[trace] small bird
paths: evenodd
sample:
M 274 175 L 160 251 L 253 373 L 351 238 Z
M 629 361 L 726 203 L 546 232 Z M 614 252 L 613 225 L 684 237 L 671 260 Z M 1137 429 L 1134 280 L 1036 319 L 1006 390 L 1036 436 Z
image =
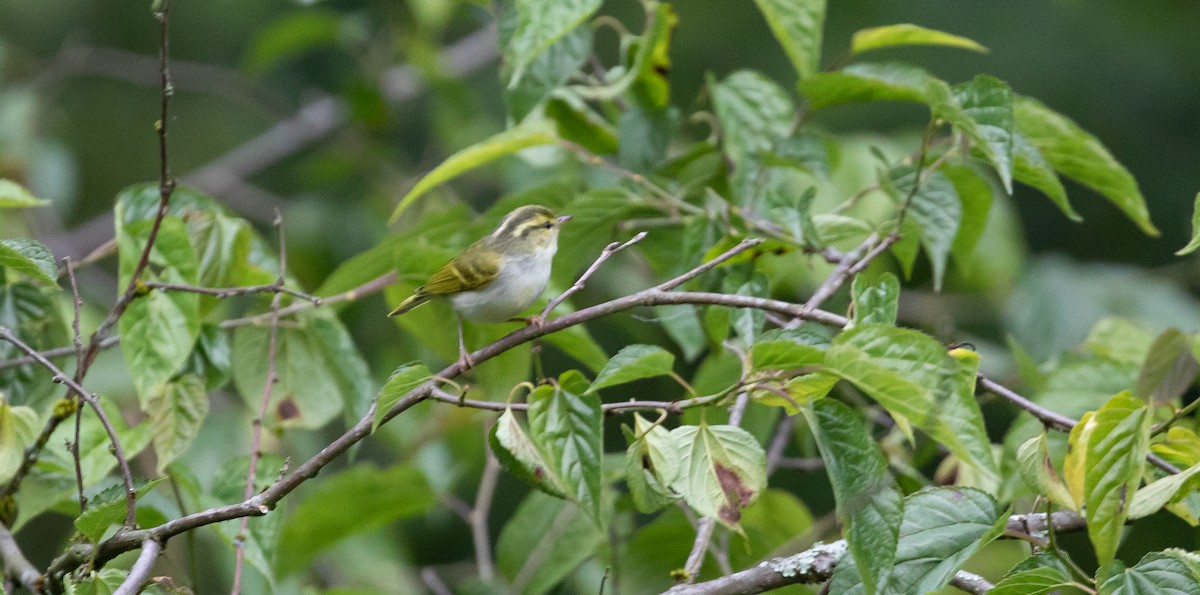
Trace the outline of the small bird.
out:
M 517 208 L 506 215 L 492 233 L 468 246 L 463 252 L 438 269 L 422 286 L 390 312 L 389 316 L 400 315 L 433 299 L 445 299 L 458 315 L 459 363 L 463 370 L 475 366 L 464 346 L 462 320 L 492 323 L 511 321 L 541 295 L 549 281 L 553 257 L 556 253 L 560 226 L 571 219 L 570 215 L 556 217 L 550 209 L 539 205 L 528 205 Z

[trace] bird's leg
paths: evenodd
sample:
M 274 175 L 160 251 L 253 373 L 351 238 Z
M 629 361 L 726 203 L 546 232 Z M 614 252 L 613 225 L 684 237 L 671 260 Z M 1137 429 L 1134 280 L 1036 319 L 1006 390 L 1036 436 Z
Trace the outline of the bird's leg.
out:
M 475 363 L 470 356 L 469 352 L 465 349 L 463 323 L 461 317 L 458 320 L 458 338 L 459 358 L 458 362 L 460 370 L 464 372 L 469 369 L 475 367 Z

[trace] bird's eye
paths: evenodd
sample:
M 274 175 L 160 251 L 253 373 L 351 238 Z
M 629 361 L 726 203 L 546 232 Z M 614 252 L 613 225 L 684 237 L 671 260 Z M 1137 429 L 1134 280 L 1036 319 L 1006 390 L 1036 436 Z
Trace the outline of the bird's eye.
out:
M 549 221 L 546 222 L 541 225 L 545 229 L 551 229 L 553 226 L 553 222 Z

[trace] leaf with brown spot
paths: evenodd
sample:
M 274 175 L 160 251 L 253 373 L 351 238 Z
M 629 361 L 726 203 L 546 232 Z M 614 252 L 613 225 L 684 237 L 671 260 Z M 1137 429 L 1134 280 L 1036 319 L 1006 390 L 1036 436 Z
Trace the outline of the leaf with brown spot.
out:
M 672 489 L 679 493 L 695 511 L 704 516 L 715 519 L 735 530 L 740 531 L 741 510 L 753 503 L 766 487 L 765 455 L 761 446 L 747 431 L 732 425 L 712 425 L 703 424 L 696 426 L 681 426 L 670 432 L 671 436 L 682 448 L 678 474 L 671 483 Z

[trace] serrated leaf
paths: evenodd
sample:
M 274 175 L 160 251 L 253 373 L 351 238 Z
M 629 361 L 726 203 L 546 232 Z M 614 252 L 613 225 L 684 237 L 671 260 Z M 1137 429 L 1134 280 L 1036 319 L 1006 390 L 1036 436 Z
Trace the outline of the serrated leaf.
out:
M 905 418 L 939 442 L 965 462 L 977 468 L 986 485 L 997 485 L 999 474 L 974 392 L 977 357 L 961 362 L 948 355 L 942 345 L 928 336 L 913 330 L 875 325 L 863 325 L 839 334 L 826 352 L 825 365 L 827 370 L 853 383 L 891 412 Z
M 1013 93 L 1007 83 L 991 76 L 977 75 L 973 80 L 953 86 L 953 94 L 958 106 L 974 125 L 961 128 L 983 153 L 996 170 L 1007 193 L 1012 194 L 1013 160 L 1013 137 L 1015 125 L 1013 110 Z
M 1027 570 L 1009 575 L 995 585 L 993 589 L 988 591 L 988 595 L 1047 595 L 1060 588 L 1068 586 L 1072 583 L 1071 579 L 1057 568 L 1041 567 Z
M 627 432 L 628 445 L 626 453 L 626 482 L 635 505 L 640 512 L 649 514 L 656 511 L 675 501 L 676 496 L 670 492 L 670 486 L 679 472 L 679 463 L 684 447 L 676 442 L 672 434 L 660 425 L 652 424 L 635 413 L 633 430 Z
M 9 328 L 28 345 L 40 351 L 64 345 L 69 341 L 69 335 L 57 304 L 42 289 L 27 281 L 19 281 L 14 283 L 0 284 L 0 324 Z M 28 364 L 0 369 L 0 385 L 8 402 L 17 405 L 28 405 L 40 410 L 54 394 L 56 387 L 52 381 L 52 375 L 38 363 Z M 25 355 L 13 345 L 0 340 L 0 359 L 9 360 Z
M 426 365 L 420 362 L 411 362 L 398 366 L 391 374 L 375 398 L 376 402 L 375 417 L 371 431 L 377 429 L 383 417 L 393 405 L 415 388 L 429 380 L 432 374 Z
M 0 392 L 0 482 L 7 482 L 15 473 L 23 461 L 25 448 L 32 444 L 39 431 L 39 422 L 37 412 L 30 407 L 10 405 L 5 398 L 3 392 Z
M 985 492 L 969 488 L 926 488 L 904 499 L 904 519 L 900 527 L 894 567 L 884 593 L 935 593 L 950 582 L 957 570 L 983 547 L 1003 533 L 1008 512 Z M 850 595 L 867 592 L 859 580 L 856 559 L 843 558 L 835 570 L 829 592 Z
M 1134 567 L 1126 569 L 1118 562 L 1107 568 L 1102 568 L 1097 577 L 1099 595 L 1189 595 L 1200 591 L 1200 580 L 1197 576 L 1197 561 L 1194 553 L 1173 549 L 1160 552 L 1149 552 Z
M 856 325 L 873 324 L 894 325 L 897 317 L 899 292 L 900 288 L 899 280 L 892 273 L 885 273 L 871 281 L 867 281 L 864 275 L 858 275 L 853 278 L 851 291 L 852 295 L 853 320 Z
M 47 200 L 40 199 L 34 196 L 24 187 L 9 179 L 4 178 L 0 178 L 0 208 L 19 208 L 44 206 L 50 204 Z
M 1052 110 L 1037 100 L 1026 97 L 1017 97 L 1014 101 L 1014 113 L 1018 131 L 1040 150 L 1044 159 L 1060 173 L 1096 191 L 1118 207 L 1147 235 L 1157 237 L 1160 233 L 1151 222 L 1144 198 L 1135 180 L 1125 167 L 1119 163 L 1098 139 L 1078 126 L 1074 121 Z
M 518 82 L 531 62 L 593 14 L 601 6 L 601 0 L 516 0 L 511 6 L 516 15 L 503 17 L 512 23 L 503 43 L 503 51 L 507 69 L 512 73 L 507 85 L 512 86 Z
M 591 394 L 600 389 L 650 377 L 673 375 L 674 355 L 660 347 L 652 345 L 630 345 L 622 349 L 610 359 L 601 370 L 585 393 Z
M 988 52 L 987 48 L 968 38 L 911 24 L 896 24 L 862 29 L 854 33 L 851 39 L 851 52 L 856 54 L 868 51 L 891 47 L 919 45 L 953 47 L 984 53 Z
M 462 174 L 477 167 L 526 148 L 554 143 L 558 140 L 544 124 L 529 124 L 503 131 L 459 151 L 449 157 L 418 181 L 398 203 L 388 220 L 389 224 L 395 223 L 406 209 L 418 198 L 433 188 Z
M 1192 224 L 1193 230 L 1192 237 L 1188 244 L 1174 254 L 1181 256 L 1191 253 L 1200 247 L 1200 193 L 1197 193 L 1194 203 Z
M 5 267 L 26 276 L 55 286 L 58 275 L 54 257 L 48 248 L 39 242 L 29 239 L 17 238 L 19 239 L 0 239 L 0 267 Z
M 845 528 L 844 534 L 864 592 L 870 594 L 882 592 L 890 577 L 897 551 L 900 524 L 904 516 L 902 498 L 882 452 L 869 433 L 861 417 L 852 409 L 838 401 L 825 399 L 802 409 L 825 464 L 837 504 L 837 516 Z
M 1086 430 L 1076 434 L 1073 430 L 1070 444 L 1072 451 L 1084 450 L 1083 473 L 1083 502 L 1086 507 L 1088 520 L 1088 534 L 1102 567 L 1113 560 L 1125 521 L 1139 484 L 1147 455 L 1151 418 L 1143 402 L 1133 397 L 1127 391 L 1113 397 L 1088 420 Z
M 800 79 L 807 77 L 819 69 L 822 40 L 826 8 L 826 0 L 754 0 L 775 37 L 790 60 Z
M 127 503 L 124 485 L 115 485 L 90 498 L 88 508 L 74 520 L 74 525 L 78 531 L 90 541 L 97 542 L 111 525 L 121 522 L 127 514 Z M 142 497 L 164 480 L 161 478 L 135 484 L 137 499 Z
M 1036 494 L 1049 498 L 1056 506 L 1073 510 L 1079 510 L 1073 498 L 1054 467 L 1049 455 L 1045 432 L 1038 436 L 1030 439 L 1021 446 L 1017 453 L 1018 469 L 1024 481 Z
M 778 84 L 756 71 L 740 70 L 718 82 L 710 75 L 708 83 L 714 109 L 721 126 L 724 152 L 733 163 L 733 173 L 730 184 L 735 194 L 743 204 L 750 200 L 763 157 L 773 151 L 775 145 L 788 135 L 794 108 L 792 100 Z
M 572 74 L 576 73 L 584 63 L 592 47 L 593 33 L 590 26 L 578 26 L 559 39 L 547 50 L 529 62 L 522 77 L 508 86 L 504 92 L 504 100 L 514 121 L 520 122 L 556 89 L 568 81 Z M 505 64 L 509 72 L 501 74 L 502 78 L 510 78 L 512 65 Z M 516 13 L 504 13 L 514 16 Z
M 559 498 L 566 498 L 567 491 L 565 483 L 557 474 L 557 469 L 533 441 L 511 410 L 506 408 L 493 427 L 490 438 L 493 451 L 505 469 L 539 489 Z M 554 388 L 544 385 L 536 391 L 552 392 Z
M 809 100 L 810 109 L 815 110 L 838 105 L 876 101 L 898 101 L 925 102 L 927 84 L 935 78 L 923 69 L 904 63 L 879 63 L 862 62 L 849 65 L 838 71 L 817 73 L 799 82 L 800 92 Z
M 757 341 L 750 347 L 750 360 L 753 370 L 790 370 L 818 364 L 823 360 L 824 351 L 816 347 L 784 339 L 770 339 Z
M 208 397 L 203 380 L 194 374 L 185 374 L 159 386 L 158 390 L 150 396 L 144 404 L 145 410 L 149 416 L 153 437 L 152 441 L 157 458 L 156 469 L 159 474 L 164 473 L 166 466 L 187 450 L 196 436 L 209 410 Z
M 914 193 L 912 188 L 917 179 L 915 168 L 903 165 L 889 173 L 894 190 L 893 199 L 902 205 L 912 195 L 908 208 L 909 219 L 916 223 L 921 243 L 930 261 L 935 291 L 940 291 L 948 258 L 962 220 L 962 206 L 954 185 L 944 174 L 934 171 L 925 176 Z
M 1069 201 L 1064 187 L 1053 167 L 1046 161 L 1039 148 L 1017 130 L 1013 136 L 1013 176 L 1015 180 L 1038 190 L 1050 199 L 1071 221 L 1079 222 L 1083 219 L 1074 209 Z
M 677 444 L 686 445 L 679 463 L 680 471 L 671 485 L 698 514 L 718 521 L 738 531 L 742 509 L 753 503 L 767 484 L 765 455 L 761 446 L 746 430 L 730 425 L 710 425 L 703 423 L 698 426 L 686 425 L 675 428 L 671 434 Z
M 419 469 L 404 464 L 381 470 L 369 465 L 360 465 L 325 479 L 297 505 L 285 522 L 280 535 L 277 565 L 280 575 L 287 575 L 307 567 L 310 560 L 319 552 L 350 536 L 379 528 L 399 519 L 420 515 L 433 507 L 437 500 L 424 475 Z
M 545 457 L 562 483 L 568 498 L 577 503 L 598 525 L 602 527 L 602 464 L 604 453 L 603 447 L 602 414 L 599 396 L 591 393 L 586 379 L 576 371 L 569 371 L 560 376 L 552 391 L 536 390 L 529 395 L 529 411 L 530 437 Z

